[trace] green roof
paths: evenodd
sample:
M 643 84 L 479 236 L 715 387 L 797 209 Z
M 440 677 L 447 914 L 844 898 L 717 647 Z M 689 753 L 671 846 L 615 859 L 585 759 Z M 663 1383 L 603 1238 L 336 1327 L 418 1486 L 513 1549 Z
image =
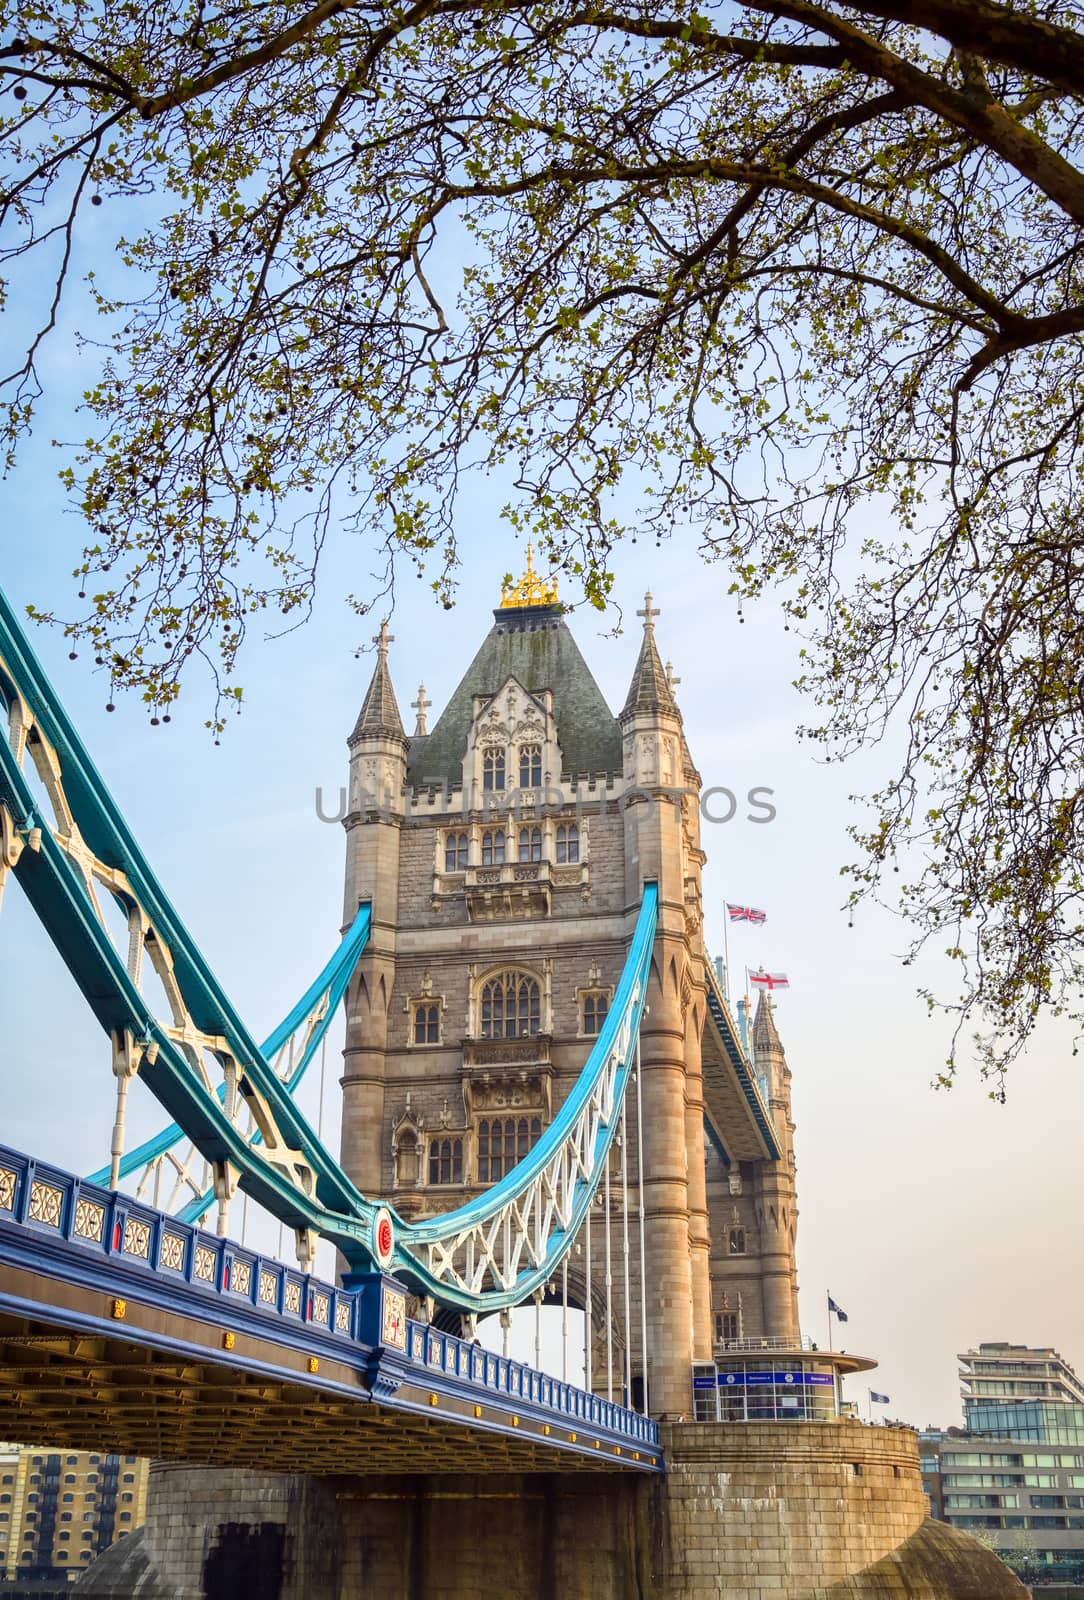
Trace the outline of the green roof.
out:
M 408 776 L 413 786 L 459 784 L 474 710 L 474 696 L 494 696 L 511 676 L 532 695 L 550 689 L 564 775 L 621 774 L 623 767 L 621 730 L 578 648 L 558 606 L 531 606 L 495 610 L 494 624 L 429 735 L 411 739 Z

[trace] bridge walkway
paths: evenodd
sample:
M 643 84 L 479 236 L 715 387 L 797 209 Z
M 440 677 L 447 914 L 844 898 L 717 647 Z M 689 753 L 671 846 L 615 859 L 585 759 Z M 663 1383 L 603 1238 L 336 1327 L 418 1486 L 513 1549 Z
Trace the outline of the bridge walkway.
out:
M 661 1471 L 663 1466 L 656 1425 L 638 1413 L 406 1317 L 402 1286 L 374 1272 L 349 1289 L 338 1287 L 114 1192 L 0 1146 L 0 1437 L 192 1462 L 312 1473 L 570 1471 Z

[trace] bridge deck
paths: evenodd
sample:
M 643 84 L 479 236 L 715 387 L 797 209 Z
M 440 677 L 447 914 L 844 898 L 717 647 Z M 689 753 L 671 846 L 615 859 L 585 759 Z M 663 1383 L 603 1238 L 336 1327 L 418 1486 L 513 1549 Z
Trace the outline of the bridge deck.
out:
M 0 1146 L 0 1437 L 188 1461 L 311 1473 L 662 1470 L 656 1427 L 649 1419 L 402 1316 L 399 1286 L 377 1276 L 359 1289 L 339 1289 Z

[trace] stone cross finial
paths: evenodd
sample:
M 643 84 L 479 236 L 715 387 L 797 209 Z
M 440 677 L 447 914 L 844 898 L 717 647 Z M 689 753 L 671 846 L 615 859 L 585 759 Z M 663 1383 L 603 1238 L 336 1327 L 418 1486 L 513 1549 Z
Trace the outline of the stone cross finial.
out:
M 395 637 L 388 632 L 388 618 L 385 617 L 382 621 L 379 634 L 373 637 L 373 643 L 377 645 L 381 657 L 386 657 L 390 643 L 394 642 Z
M 668 660 L 665 668 L 668 687 L 672 693 L 676 686 L 680 685 L 682 681 L 680 678 L 674 675 L 672 662 Z
M 415 736 L 423 736 L 427 734 L 426 714 L 433 702 L 426 698 L 426 690 L 423 682 L 419 687 L 417 699 L 411 705 L 417 712 L 417 718 L 415 732 Z
M 649 590 L 645 595 L 645 608 L 636 612 L 637 616 L 644 619 L 645 631 L 652 630 L 654 618 L 661 614 L 659 610 L 652 607 L 652 595 Z

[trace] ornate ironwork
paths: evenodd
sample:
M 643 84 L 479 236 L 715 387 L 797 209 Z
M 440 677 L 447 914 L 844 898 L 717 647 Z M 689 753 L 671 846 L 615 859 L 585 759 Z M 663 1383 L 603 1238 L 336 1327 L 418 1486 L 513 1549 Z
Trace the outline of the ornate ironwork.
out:
M 171 1270 L 181 1272 L 184 1268 L 185 1244 L 184 1240 L 181 1236 L 165 1231 L 162 1237 L 160 1256 L 161 1265 Z
M 104 1207 L 81 1196 L 77 1201 L 74 1229 L 75 1234 L 79 1237 L 97 1242 L 102 1239 L 105 1214 Z
M 502 584 L 501 609 L 555 605 L 558 601 L 557 582 L 555 577 L 545 578 L 535 572 L 533 565 L 533 547 L 528 543 L 527 550 L 526 568 L 518 583 Z
M 122 1247 L 125 1252 L 145 1259 L 149 1258 L 150 1236 L 150 1225 L 141 1219 L 131 1216 L 125 1220 Z
M 56 1228 L 60 1226 L 63 1195 L 62 1190 L 40 1180 L 32 1180 L 28 1214 L 30 1219 Z

